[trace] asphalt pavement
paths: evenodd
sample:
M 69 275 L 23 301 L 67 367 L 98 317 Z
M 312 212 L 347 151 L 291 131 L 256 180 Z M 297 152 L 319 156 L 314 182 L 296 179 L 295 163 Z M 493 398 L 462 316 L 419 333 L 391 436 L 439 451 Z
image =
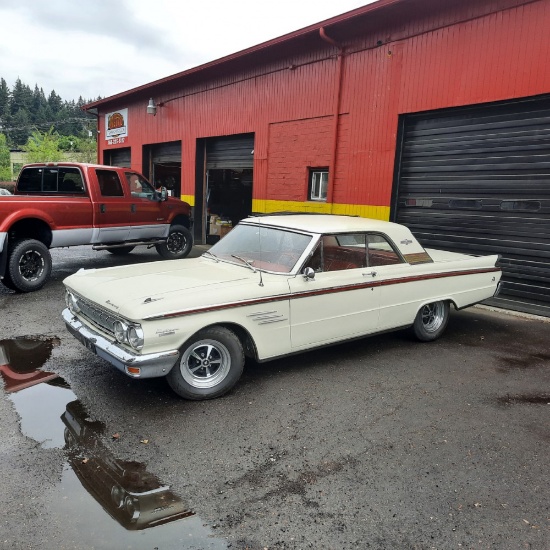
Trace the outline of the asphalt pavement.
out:
M 176 397 L 163 379 L 137 381 L 129 379 L 83 348 L 65 329 L 60 314 L 64 306 L 62 279 L 82 267 L 88 268 L 159 260 L 154 250 L 138 249 L 125 258 L 80 247 L 54 251 L 53 279 L 39 292 L 19 295 L 0 287 L 0 342 L 16 361 L 60 377 L 17 391 L 5 390 L 0 401 L 1 418 L 0 457 L 1 492 L 0 547 L 12 549 L 251 549 L 541 549 L 550 549 L 550 371 L 549 320 L 478 307 L 453 313 L 445 335 L 434 343 L 418 343 L 405 331 L 390 333 L 262 364 L 247 362 L 242 380 L 227 396 L 207 402 L 189 402 Z M 195 247 L 192 255 L 199 255 L 205 248 Z

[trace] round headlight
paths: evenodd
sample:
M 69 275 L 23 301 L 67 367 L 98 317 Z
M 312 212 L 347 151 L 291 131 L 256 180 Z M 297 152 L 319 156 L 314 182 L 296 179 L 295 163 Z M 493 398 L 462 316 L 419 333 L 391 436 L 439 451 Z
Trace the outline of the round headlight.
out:
M 66 304 L 70 311 L 74 314 L 79 313 L 80 309 L 78 305 L 78 301 L 77 297 L 73 294 L 71 292 L 67 291 L 65 295 L 65 298 Z
M 133 348 L 137 350 L 142 350 L 144 343 L 144 337 L 143 330 L 138 326 L 130 326 L 128 333 L 128 341 Z
M 117 320 L 113 325 L 114 335 L 116 339 L 119 343 L 123 343 L 127 342 L 128 331 L 128 327 L 121 321 Z

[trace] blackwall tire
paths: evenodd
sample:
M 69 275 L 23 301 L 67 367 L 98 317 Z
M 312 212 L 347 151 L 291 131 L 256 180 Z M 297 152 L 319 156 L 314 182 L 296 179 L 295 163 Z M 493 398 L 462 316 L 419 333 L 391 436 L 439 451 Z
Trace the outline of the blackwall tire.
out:
M 226 393 L 237 383 L 243 371 L 244 363 L 244 355 L 241 343 L 236 335 L 231 331 L 223 327 L 214 326 L 199 332 L 186 342 L 181 349 L 180 359 L 167 376 L 167 380 L 172 389 L 181 397 L 192 400 L 204 400 L 219 397 Z
M 17 291 L 22 292 L 30 292 L 38 290 L 46 283 L 50 276 L 52 268 L 52 262 L 50 253 L 48 249 L 42 242 L 32 239 L 24 239 L 16 242 L 10 252 L 7 269 L 10 279 Z
M 155 245 L 156 250 L 164 259 L 181 259 L 187 257 L 192 249 L 193 239 L 191 232 L 185 227 L 181 225 L 172 225 L 170 228 L 169 235 L 166 241 L 160 244 Z
M 107 249 L 110 253 L 116 256 L 122 256 L 126 255 L 130 253 L 134 250 L 135 246 L 124 246 L 126 247 L 121 247 L 117 248 Z
M 449 320 L 450 308 L 449 303 L 445 301 L 439 301 L 424 305 L 418 312 L 413 325 L 413 333 L 418 340 L 425 342 L 434 340 L 440 337 L 445 330 Z

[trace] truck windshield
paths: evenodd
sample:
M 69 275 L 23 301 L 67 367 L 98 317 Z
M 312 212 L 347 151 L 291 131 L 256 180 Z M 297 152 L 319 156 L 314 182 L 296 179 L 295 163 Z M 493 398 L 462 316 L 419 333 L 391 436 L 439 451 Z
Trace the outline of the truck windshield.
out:
M 213 256 L 218 260 L 230 262 L 245 267 L 280 273 L 290 273 L 312 240 L 311 236 L 286 230 L 256 225 L 239 224 L 209 250 L 209 257 Z

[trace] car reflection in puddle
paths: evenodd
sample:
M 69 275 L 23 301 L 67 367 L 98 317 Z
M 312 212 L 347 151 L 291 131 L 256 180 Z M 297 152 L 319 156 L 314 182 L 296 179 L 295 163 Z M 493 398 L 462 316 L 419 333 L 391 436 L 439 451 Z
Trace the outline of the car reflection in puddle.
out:
M 92 420 L 67 383 L 53 373 L 39 370 L 50 358 L 53 348 L 60 344 L 58 339 L 19 338 L 0 341 L 0 370 L 4 383 L 4 389 L 19 415 L 23 434 L 39 442 L 43 448 L 64 448 L 68 462 L 64 465 L 60 484 L 47 499 L 50 508 L 66 525 L 70 525 L 79 544 L 89 543 L 89 547 L 104 548 L 133 548 L 226 549 L 226 541 L 214 538 L 211 532 L 171 489 L 147 470 L 145 464 L 115 459 L 102 442 L 104 424 Z
M 78 400 L 68 403 L 62 418 L 65 425 L 65 439 L 70 465 L 82 484 L 103 508 L 126 529 L 138 530 L 147 528 L 194 515 L 170 489 L 159 481 L 157 477 L 148 472 L 143 464 L 135 462 L 116 460 L 102 444 L 100 438 L 105 428 L 101 423 L 90 421 L 84 408 Z

